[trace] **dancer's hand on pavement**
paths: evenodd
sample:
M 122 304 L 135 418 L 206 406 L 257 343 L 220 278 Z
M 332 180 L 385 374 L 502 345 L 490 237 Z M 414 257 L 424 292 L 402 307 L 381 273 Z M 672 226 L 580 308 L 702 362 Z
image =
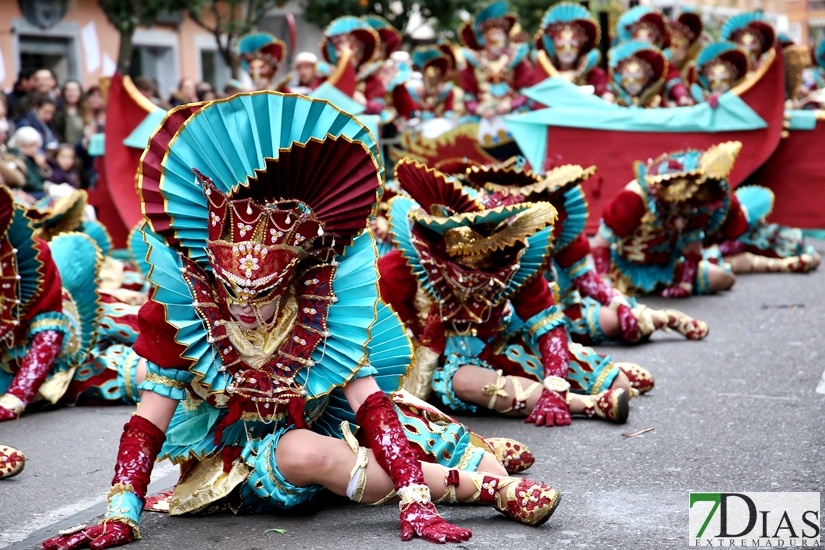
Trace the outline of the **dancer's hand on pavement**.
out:
M 629 306 L 621 303 L 617 308 L 617 313 L 623 338 L 627 342 L 635 342 L 639 340 L 640 334 L 638 322 Z
M 87 547 L 96 550 L 125 545 L 133 541 L 134 537 L 130 526 L 118 521 L 109 520 L 109 521 L 72 533 L 51 538 L 43 542 L 43 550 L 72 550 Z
M 692 293 L 690 289 L 684 287 L 684 286 L 675 285 L 666 288 L 660 292 L 660 297 L 668 299 L 682 299 L 690 297 Z
M 469 540 L 472 535 L 471 531 L 451 524 L 441 518 L 432 502 L 423 503 L 414 502 L 407 504 L 401 504 L 400 512 L 401 539 L 405 541 L 411 540 L 416 536 L 433 543 L 442 544 L 449 542 L 463 542 Z
M 533 423 L 539 426 L 562 426 L 571 424 L 571 418 L 568 406 L 564 398 L 558 393 L 544 389 L 541 396 L 525 421 L 527 423 Z

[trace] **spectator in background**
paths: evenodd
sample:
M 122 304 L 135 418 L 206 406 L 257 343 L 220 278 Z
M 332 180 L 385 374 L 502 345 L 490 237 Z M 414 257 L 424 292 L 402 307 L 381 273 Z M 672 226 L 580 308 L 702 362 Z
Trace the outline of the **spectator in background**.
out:
M 188 77 L 180 79 L 178 89 L 172 92 L 169 99 L 169 102 L 173 108 L 184 104 L 192 103 L 197 101 L 197 84 L 195 80 Z
M 320 85 L 321 81 L 316 71 L 318 60 L 317 56 L 310 52 L 300 52 L 294 59 L 293 66 L 297 74 L 297 81 L 296 86 L 289 88 L 292 93 L 308 94 Z
M 141 76 L 134 79 L 134 85 L 141 94 L 157 106 L 167 110 L 171 109 L 169 103 L 162 99 L 159 92 L 157 84 L 153 79 L 145 76 Z
M 27 96 L 33 87 L 33 83 L 32 78 L 35 72 L 34 69 L 26 68 L 28 69 L 21 69 L 18 74 L 18 78 L 13 87 L 12 91 L 8 94 L 7 111 L 10 117 L 16 117 L 25 113 L 25 108 L 18 112 L 20 101 Z
M 106 105 L 105 100 L 99 86 L 93 86 L 88 89 L 86 96 L 88 106 L 90 111 L 91 121 L 96 127 L 96 132 L 103 132 L 104 130 L 106 119 Z
M 242 92 L 244 91 L 243 87 L 240 82 L 236 79 L 231 79 L 226 84 L 223 89 L 223 97 L 227 98 Z
M 198 101 L 211 101 L 217 99 L 217 95 L 215 92 L 211 83 L 205 81 L 198 84 L 196 92 Z
M 31 88 L 27 94 L 19 100 L 15 106 L 15 111 L 14 116 L 18 118 L 29 113 L 33 106 L 36 99 L 43 96 L 48 97 L 55 101 L 59 95 L 59 90 L 56 90 L 56 81 L 51 71 L 47 69 L 40 69 L 34 72 L 30 80 L 31 84 Z
M 35 97 L 30 110 L 16 121 L 18 128 L 23 127 L 32 127 L 41 135 L 42 143 L 42 147 L 47 150 L 55 149 L 59 144 L 53 128 L 51 124 L 55 114 L 56 108 L 55 100 L 47 95 L 40 95 Z
M 17 129 L 9 142 L 8 152 L 16 155 L 24 161 L 26 166 L 26 182 L 22 190 L 36 199 L 42 198 L 45 194 L 44 185 L 50 175 L 50 169 L 42 150 L 43 143 L 40 133 L 32 127 L 26 126 Z
M 20 189 L 24 187 L 26 183 L 26 163 L 22 158 L 8 151 L 6 143 L 9 133 L 9 121 L 4 118 L 0 120 L 0 176 L 7 186 L 13 189 Z
M 63 143 L 51 154 L 48 162 L 52 172 L 47 181 L 58 184 L 66 183 L 77 189 L 80 188 L 80 178 L 75 147 L 69 144 Z
M 0 123 L 4 124 L 3 129 L 4 135 L 0 136 L 0 143 L 5 143 L 11 133 L 12 135 L 17 126 L 8 118 L 8 97 L 4 94 L 0 93 Z
M 53 126 L 60 142 L 75 145 L 80 142 L 84 134 L 84 129 L 92 123 L 91 113 L 80 82 L 73 80 L 68 80 L 62 88 L 60 105 L 55 115 Z

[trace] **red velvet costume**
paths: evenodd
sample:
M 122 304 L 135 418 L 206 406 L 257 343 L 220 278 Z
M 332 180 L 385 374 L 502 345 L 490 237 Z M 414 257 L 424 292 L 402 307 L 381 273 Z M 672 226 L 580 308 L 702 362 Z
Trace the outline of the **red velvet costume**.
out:
M 412 375 L 414 391 L 426 394 L 431 384 L 444 405 L 460 411 L 477 409 L 452 390 L 452 376 L 464 365 L 474 365 L 500 372 L 488 406 L 492 409 L 498 397 L 508 398 L 509 409 L 529 413 L 527 421 L 549 425 L 570 423 L 564 402 L 559 402 L 554 391 L 545 389 L 532 412 L 526 410 L 526 402 L 536 385 L 526 389 L 515 385 L 515 397 L 504 391 L 504 374 L 542 380 L 568 379 L 570 391 L 590 395 L 608 389 L 619 371 L 609 360 L 578 346 L 568 349 L 566 328 L 549 284 L 541 275 L 549 250 L 551 227 L 544 227 L 555 219 L 554 209 L 547 203 L 523 203 L 491 197 L 484 207 L 472 200 L 441 173 L 405 159 L 396 166 L 396 176 L 402 188 L 418 200 L 418 206 L 405 196 L 396 197 L 390 204 L 391 231 L 399 248 L 379 260 L 382 296 L 392 304 L 419 342 L 419 355 L 431 361 Z M 486 237 L 474 227 L 514 216 L 522 221 Z M 436 212 L 456 212 L 451 217 Z M 453 227 L 439 237 L 443 227 Z
M 603 212 L 600 234 L 612 244 L 612 250 L 600 249 L 596 254 L 596 265 L 601 274 L 609 275 L 617 289 L 628 294 L 660 291 L 664 297 L 685 297 L 691 293 L 705 294 L 712 292 L 707 277 L 707 264 L 698 251 L 683 255 L 686 246 L 703 241 L 706 231 L 712 234 L 723 220 L 713 215 L 728 197 L 727 176 L 741 147 L 740 142 L 728 142 L 713 147 L 704 152 L 689 150 L 664 155 L 645 164 L 636 162 L 637 179 L 629 184 L 607 204 Z M 732 223 L 728 231 L 739 231 Z

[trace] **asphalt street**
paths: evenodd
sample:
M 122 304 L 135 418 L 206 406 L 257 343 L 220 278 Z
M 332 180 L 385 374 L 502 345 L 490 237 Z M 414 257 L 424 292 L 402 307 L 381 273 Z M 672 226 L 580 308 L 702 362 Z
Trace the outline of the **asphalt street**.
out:
M 809 275 L 775 274 L 740 276 L 733 290 L 718 296 L 694 298 L 677 303 L 649 298 L 644 302 L 653 307 L 677 307 L 710 323 L 710 335 L 702 342 L 689 342 L 676 335 L 657 333 L 651 342 L 637 347 L 615 346 L 598 348 L 618 360 L 636 362 L 650 369 L 656 377 L 655 391 L 632 401 L 629 423 L 621 426 L 577 418 L 569 428 L 538 428 L 518 420 L 487 416 L 459 418 L 483 435 L 507 435 L 530 445 L 539 461 L 527 474 L 560 488 L 564 500 L 550 521 L 538 529 L 517 524 L 485 507 L 440 507 L 446 519 L 473 530 L 475 536 L 459 548 L 596 548 L 601 549 L 686 548 L 688 544 L 688 492 L 822 491 L 825 473 L 825 395 L 814 393 L 825 367 L 825 268 Z M 27 415 L 18 421 L 0 425 L 0 442 L 22 449 L 29 459 L 23 474 L 0 482 L 0 547 L 37 549 L 39 541 L 73 524 L 89 523 L 102 514 L 122 426 L 132 410 L 128 406 L 61 409 Z M 144 539 L 131 545 L 136 549 L 399 548 L 397 508 L 356 506 L 329 496 L 301 515 L 231 516 L 176 518 L 146 512 L 140 524 Z M 176 480 L 175 467 L 157 465 L 152 492 L 171 487 Z M 426 548 L 427 542 L 402 543 L 405 549 Z M 629 439 L 621 435 L 646 428 L 653 430 Z M 817 242 L 820 254 L 825 253 L 825 243 Z

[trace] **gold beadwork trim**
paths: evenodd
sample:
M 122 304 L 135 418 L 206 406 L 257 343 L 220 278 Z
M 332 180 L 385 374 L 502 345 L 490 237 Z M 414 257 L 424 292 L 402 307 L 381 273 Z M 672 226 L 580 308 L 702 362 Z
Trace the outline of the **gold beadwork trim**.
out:
M 541 320 L 541 321 L 531 327 L 528 331 L 528 337 L 532 338 L 538 330 L 552 323 L 564 319 L 565 315 L 562 311 L 558 311 Z
M 163 376 L 160 376 L 154 373 L 147 373 L 145 380 L 151 382 L 163 385 L 169 387 L 179 389 L 184 389 L 188 386 L 186 383 Z

